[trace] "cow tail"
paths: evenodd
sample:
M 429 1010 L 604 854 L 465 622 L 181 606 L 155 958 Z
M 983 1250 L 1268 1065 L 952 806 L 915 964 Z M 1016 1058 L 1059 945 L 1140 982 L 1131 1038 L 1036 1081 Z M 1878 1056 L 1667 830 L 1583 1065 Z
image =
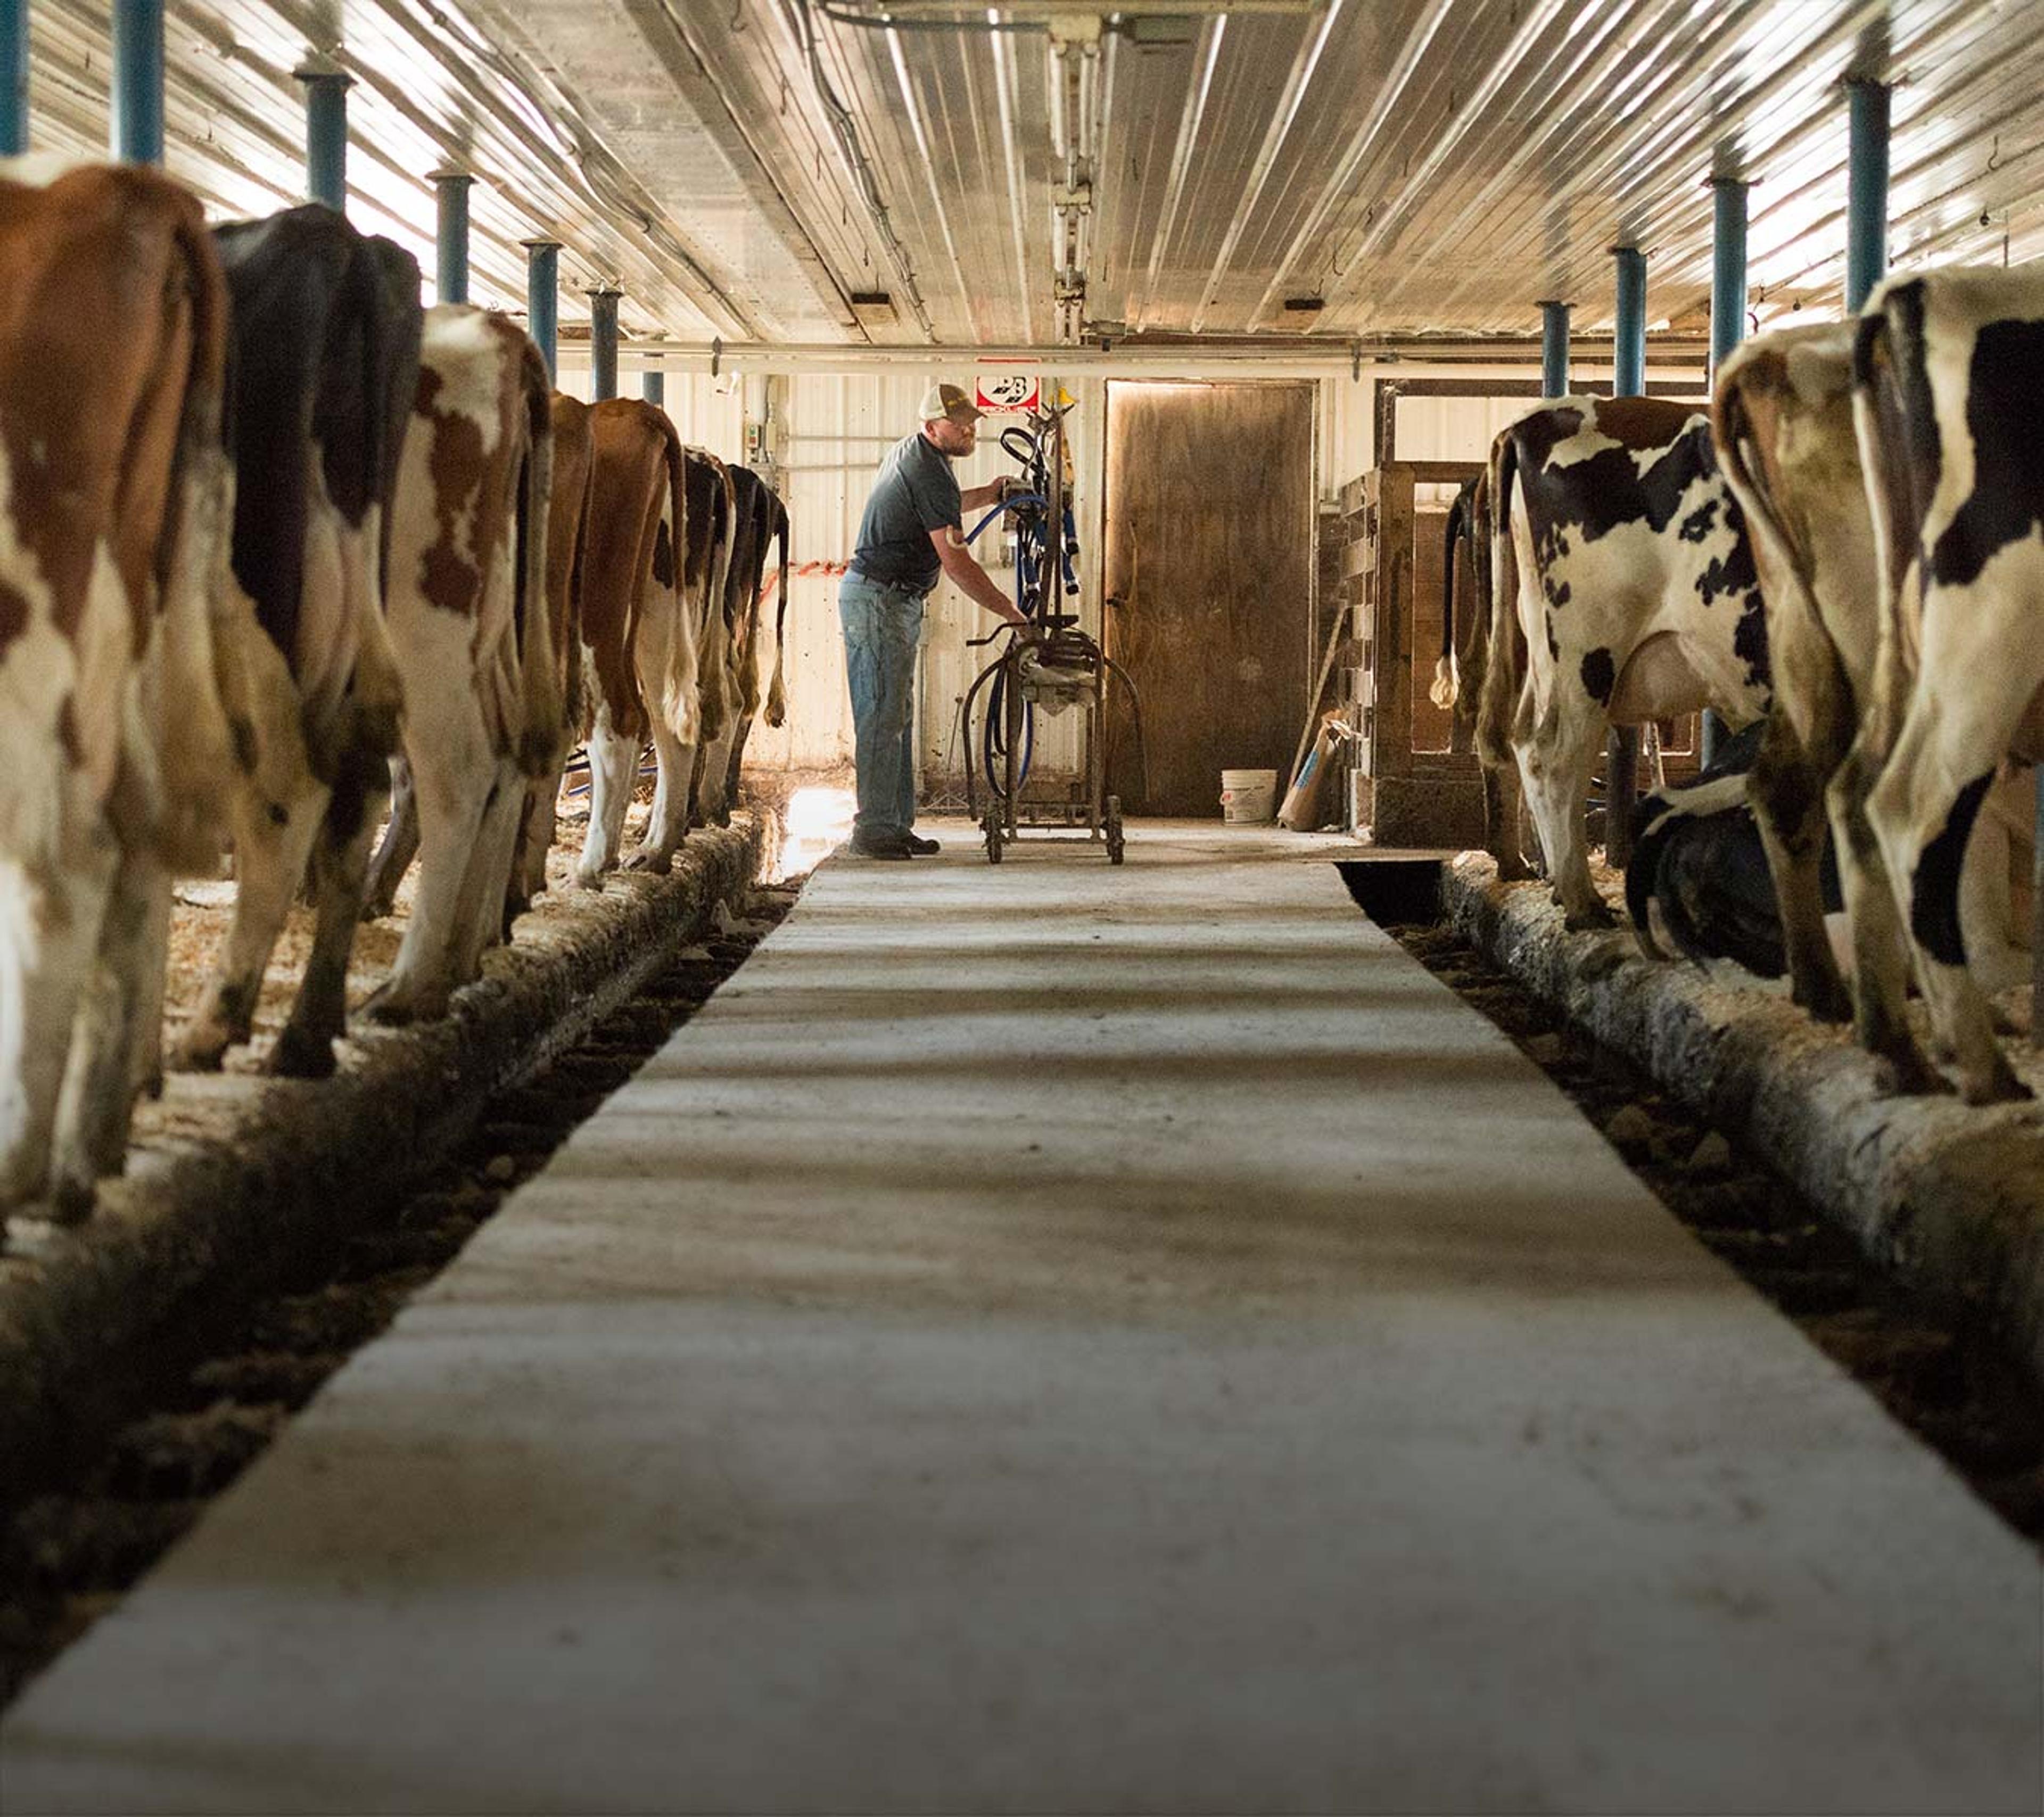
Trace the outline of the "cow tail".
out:
M 1442 648 L 1428 698 L 1438 708 L 1447 709 L 1453 705 L 1459 691 L 1459 678 L 1456 665 L 1454 626 L 1454 581 L 1457 546 L 1468 529 L 1466 514 L 1470 495 L 1467 490 L 1458 490 L 1448 510 L 1444 533 L 1444 548 Z
M 1477 748 L 1484 763 L 1498 769 L 1513 763 L 1510 731 L 1523 678 L 1523 652 L 1516 622 L 1518 585 L 1517 559 L 1512 538 L 1513 494 L 1517 477 L 1518 448 L 1515 435 L 1508 429 L 1494 440 L 1489 462 L 1491 567 L 1489 609 L 1490 631 L 1477 722 Z
M 590 533 L 590 517 L 594 488 L 595 463 L 593 447 L 586 462 L 582 501 L 576 516 L 575 545 L 568 581 L 569 601 L 567 622 L 562 628 L 566 646 L 563 656 L 566 734 L 570 743 L 586 736 L 590 705 L 582 651 L 582 616 L 585 593 L 586 554 Z
M 537 348 L 526 337 L 521 349 L 519 386 L 528 437 L 521 487 L 514 628 L 521 669 L 524 726 L 520 743 L 520 768 L 529 778 L 544 778 L 564 755 L 567 707 L 566 682 L 551 622 L 548 588 L 548 536 L 551 505 L 553 445 L 549 380 Z
M 707 594 L 701 620 L 703 637 L 699 657 L 703 721 L 702 741 L 706 744 L 720 737 L 729 717 L 728 685 L 728 605 L 729 578 L 736 534 L 736 490 L 728 471 L 720 461 L 713 469 L 716 480 L 714 517 L 716 528 L 706 578 Z
M 159 823 L 166 857 L 182 868 L 198 869 L 217 861 L 221 832 L 220 807 L 232 793 L 221 785 L 236 767 L 234 727 L 248 723 L 253 690 L 232 612 L 243 598 L 231 583 L 234 475 L 225 444 L 229 336 L 226 281 L 199 209 L 179 196 L 172 231 L 173 255 L 186 290 L 190 344 L 156 572 L 162 625 L 162 720 Z
M 1912 341 L 1908 323 L 1894 321 L 1892 303 L 1859 317 L 1854 343 L 1854 421 L 1874 532 L 1877 576 L 1880 591 L 1877 643 L 1869 725 L 1862 729 L 1862 749 L 1885 755 L 1899 731 L 1917 662 L 1918 632 L 1912 547 L 1920 532 L 1905 453 L 1908 387 L 1898 380 L 1898 369 L 1906 362 L 1921 358 L 1920 339 Z
M 777 497 L 774 499 L 776 519 L 774 531 L 779 549 L 778 577 L 778 594 L 775 620 L 776 656 L 765 709 L 766 723 L 778 728 L 786 722 L 785 670 L 786 623 L 790 582 L 790 519 L 785 504 Z
M 669 667 L 664 680 L 663 720 L 682 743 L 699 742 L 703 736 L 700 651 L 692 613 L 688 608 L 685 568 L 688 543 L 686 451 L 671 418 L 659 413 L 671 515 L 673 617 L 674 632 L 669 643 Z

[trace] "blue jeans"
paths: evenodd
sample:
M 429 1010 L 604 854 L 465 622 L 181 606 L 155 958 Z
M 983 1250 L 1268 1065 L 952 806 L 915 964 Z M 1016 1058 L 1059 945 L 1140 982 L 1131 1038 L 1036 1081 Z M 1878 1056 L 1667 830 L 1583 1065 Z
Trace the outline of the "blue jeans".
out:
M 841 582 L 839 604 L 846 648 L 848 682 L 855 722 L 858 806 L 854 832 L 870 837 L 906 832 L 912 825 L 916 812 L 913 701 L 916 660 L 924 609 L 924 594 L 898 583 L 882 583 L 848 571 Z

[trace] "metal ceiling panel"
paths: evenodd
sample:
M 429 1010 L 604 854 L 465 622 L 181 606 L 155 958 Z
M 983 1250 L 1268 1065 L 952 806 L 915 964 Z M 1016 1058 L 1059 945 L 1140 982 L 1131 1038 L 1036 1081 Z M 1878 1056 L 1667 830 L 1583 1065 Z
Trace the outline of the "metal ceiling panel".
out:
M 303 98 L 291 71 L 319 54 L 351 71 L 351 210 L 432 262 L 432 171 L 451 163 L 474 171 L 473 286 L 482 301 L 522 305 L 524 237 L 563 241 L 563 332 L 586 317 L 575 290 L 599 279 L 621 285 L 628 336 L 816 345 L 1045 344 L 1063 321 L 1053 278 L 1082 220 L 1085 318 L 1115 336 L 1527 335 L 1543 296 L 1571 301 L 1585 332 L 1608 325 L 1612 244 L 1646 250 L 1654 318 L 1692 323 L 1708 296 L 1713 171 L 1750 179 L 1754 313 L 1836 307 L 1842 286 L 1848 74 L 1894 81 L 1891 242 L 1896 263 L 2044 255 L 2044 0 L 1309 0 L 1275 12 L 1185 0 L 1111 23 L 1093 62 L 1090 188 L 1058 196 L 1071 175 L 1053 137 L 1079 142 L 1047 8 L 913 6 L 883 29 L 872 0 L 197 0 L 174 9 L 169 29 L 168 163 L 223 215 L 274 209 L 302 189 Z M 106 144 L 108 52 L 105 6 L 53 0 L 33 10 L 33 133 L 37 144 L 92 156 Z

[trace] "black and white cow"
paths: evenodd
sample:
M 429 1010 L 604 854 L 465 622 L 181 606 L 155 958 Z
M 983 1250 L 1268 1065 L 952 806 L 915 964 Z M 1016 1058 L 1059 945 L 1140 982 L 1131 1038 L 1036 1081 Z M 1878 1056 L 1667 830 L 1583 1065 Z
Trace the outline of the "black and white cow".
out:
M 1917 660 L 1885 663 L 1875 713 L 1890 716 L 1896 730 L 1867 809 L 1908 926 L 1935 1033 L 1954 1058 L 1961 1093 L 1971 1103 L 2027 1095 L 1995 1041 L 1989 1001 L 1969 970 L 1961 908 L 1962 864 L 1981 805 L 2009 755 L 2031 763 L 2044 755 L 2044 455 L 2035 413 L 2044 394 L 2044 269 L 1955 269 L 1892 279 L 1873 295 L 1858 321 L 1854 353 L 1854 408 L 1872 515 L 1885 635 Z
M 1444 524 L 1443 647 L 1428 697 L 1439 708 L 1453 710 L 1450 750 L 1466 752 L 1477 748 L 1478 713 L 1493 630 L 1512 628 L 1495 626 L 1492 569 L 1493 532 L 1488 468 L 1459 487 Z M 1508 762 L 1482 765 L 1486 848 L 1493 858 L 1500 881 L 1523 880 L 1534 875 L 1520 849 L 1521 797 L 1516 765 Z
M 1770 864 L 1795 1000 L 1822 1020 L 1842 1020 L 1849 1008 L 1823 920 L 1817 872 L 1828 816 L 1851 936 L 1851 1013 L 1861 1043 L 1882 1058 L 1900 1089 L 1933 1089 L 1941 1082 L 1917 1043 L 1904 1012 L 1909 960 L 1902 919 L 1866 805 L 1894 731 L 1888 716 L 1873 712 L 1883 625 L 1873 521 L 1853 415 L 1853 351 L 1857 328 L 1849 321 L 1791 328 L 1749 341 L 1727 359 L 1718 379 L 1712 420 L 1720 459 L 1748 522 L 1764 592 L 1776 701 L 1751 766 L 1750 793 Z M 2012 925 L 2008 876 L 2012 835 L 2027 849 L 2028 793 L 2024 778 L 2005 775 L 1996 786 L 1995 809 L 1969 850 L 1963 893 L 1969 957 L 1985 987 L 1995 990 L 2019 981 L 2028 970 L 2020 931 Z M 1900 665 L 1898 683 L 1914 668 L 1913 639 L 1890 640 L 1886 659 Z
M 1502 432 L 1493 444 L 1489 474 L 1494 512 L 1493 629 L 1478 719 L 1478 753 L 1493 767 L 1517 761 L 1558 900 L 1571 928 L 1609 926 L 1613 918 L 1589 875 L 1583 812 L 1589 774 L 1611 724 L 1633 725 L 1710 707 L 1736 728 L 1765 713 L 1769 699 L 1765 627 L 1750 541 L 1712 449 L 1707 419 L 1662 400 L 1576 398 L 1546 402 Z
M 291 1017 L 268 1058 L 271 1070 L 316 1077 L 329 1072 L 345 1014 L 344 987 L 372 835 L 397 740 L 403 694 L 382 610 L 389 507 L 417 374 L 421 319 L 417 263 L 392 241 L 361 235 L 332 209 L 309 204 L 259 221 L 222 226 L 214 234 L 232 301 L 229 432 L 236 477 L 232 555 L 234 579 L 254 606 L 244 634 L 222 644 L 244 678 L 246 704 L 235 726 L 240 763 L 229 784 L 238 888 L 232 922 L 216 972 L 178 1051 L 184 1065 L 217 1069 L 228 1046 L 248 1039 L 262 978 L 294 895 L 309 874 L 318 912 L 313 949 Z

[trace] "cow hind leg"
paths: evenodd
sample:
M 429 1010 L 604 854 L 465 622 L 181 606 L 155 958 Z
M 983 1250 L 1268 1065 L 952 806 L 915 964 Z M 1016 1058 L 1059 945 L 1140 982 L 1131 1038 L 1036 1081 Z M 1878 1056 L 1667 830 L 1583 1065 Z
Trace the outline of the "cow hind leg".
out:
M 704 747 L 702 760 L 697 769 L 694 796 L 695 812 L 698 824 L 707 825 L 728 824 L 730 805 L 727 793 L 732 751 L 738 730 L 737 709 L 734 707 L 728 710 L 725 724 L 719 736 Z
M 501 909 L 509 887 L 521 817 L 525 804 L 527 778 L 512 763 L 500 763 L 497 782 L 485 807 L 457 909 L 456 924 L 451 958 L 451 976 L 457 985 L 470 982 L 480 975 L 482 952 L 502 935 Z
M 603 875 L 617 866 L 622 843 L 624 826 L 638 759 L 639 740 L 612 730 L 607 707 L 599 707 L 595 728 L 587 745 L 590 770 L 590 806 L 582 851 L 577 869 L 578 883 L 585 889 L 601 888 Z
M 326 816 L 313 856 L 312 880 L 317 917 L 312 949 L 290 1016 L 267 1057 L 267 1070 L 279 1076 L 314 1078 L 328 1077 L 334 1070 L 333 1043 L 345 1032 L 347 975 L 362 906 L 372 841 L 383 796 L 380 761 L 361 753 L 355 760 L 365 771 L 353 786 L 338 790 Z
M 644 839 L 626 868 L 665 874 L 684 840 L 690 822 L 691 781 L 697 767 L 697 746 L 683 743 L 656 717 L 651 729 L 657 762 L 656 789 Z
M 1819 1022 L 1842 1023 L 1850 1019 L 1853 1007 L 1824 929 L 1820 871 L 1826 820 L 1821 768 L 1779 706 L 1769 716 L 1746 788 L 1769 864 L 1781 920 L 1793 1000 Z
M 192 1021 L 173 1049 L 173 1063 L 186 1070 L 218 1071 L 228 1047 L 248 1039 L 263 977 L 325 815 L 328 791 L 309 778 L 288 803 L 264 803 L 244 794 L 234 805 L 236 900 L 226 943 Z
M 1981 623 L 1992 615 L 1959 606 L 1939 612 L 1934 597 L 1926 597 L 1922 665 L 1895 749 L 1869 800 L 1869 812 L 1892 878 L 1904 890 L 1919 978 L 1938 1040 L 1953 1055 L 1961 1096 L 1971 1104 L 2028 1097 L 1996 1041 L 1990 1002 L 1968 970 L 1960 913 L 1961 876 L 1974 820 L 2044 666 L 2036 655 L 1982 647 L 1996 627 Z
M 508 943 L 514 920 L 530 908 L 532 901 L 547 890 L 546 862 L 555 836 L 557 800 L 560 785 L 560 774 L 557 770 L 550 775 L 528 781 L 518 825 L 511 876 L 505 893 L 501 933 Z
M 1871 728 L 1864 726 L 1827 787 L 1827 795 L 1853 953 L 1853 1004 L 1855 1038 L 1861 1047 L 1881 1062 L 1885 1090 L 1914 1095 L 1947 1091 L 1950 1087 L 1925 1054 L 1908 1020 L 1906 1006 L 1910 978 L 1908 945 L 1888 866 L 1867 809 L 1869 799 L 1881 766 Z
M 59 1103 L 50 1184 L 53 1209 L 60 1219 L 81 1218 L 90 1209 L 97 1181 L 122 1171 L 133 1104 L 138 1093 L 136 1054 L 144 1017 L 160 1014 L 162 974 L 166 959 L 170 879 L 160 864 L 144 854 L 125 852 L 114 870 L 100 925 L 97 954 L 76 1010 L 73 1046 Z
M 1603 727 L 1601 716 L 1585 710 L 1570 711 L 1551 708 L 1524 738 L 1514 738 L 1526 792 L 1544 851 L 1555 901 L 1564 909 L 1566 926 L 1571 931 L 1612 928 L 1616 919 L 1595 888 L 1589 871 L 1585 814 L 1589 782 Z
M 418 819 L 409 763 L 401 755 L 390 761 L 391 793 L 388 824 L 368 869 L 361 915 L 364 920 L 387 917 L 393 911 L 398 888 L 419 847 Z
M 463 893 L 491 791 L 494 770 L 448 750 L 413 766 L 421 836 L 421 874 L 411 916 L 390 977 L 369 1001 L 368 1012 L 381 1022 L 398 1024 L 443 1015 L 453 986 L 452 965 Z
M 80 997 L 85 989 L 109 887 L 105 859 L 56 880 L 38 879 L 17 859 L 0 858 L 0 1207 L 40 1200 L 49 1185 L 55 1131 Z

